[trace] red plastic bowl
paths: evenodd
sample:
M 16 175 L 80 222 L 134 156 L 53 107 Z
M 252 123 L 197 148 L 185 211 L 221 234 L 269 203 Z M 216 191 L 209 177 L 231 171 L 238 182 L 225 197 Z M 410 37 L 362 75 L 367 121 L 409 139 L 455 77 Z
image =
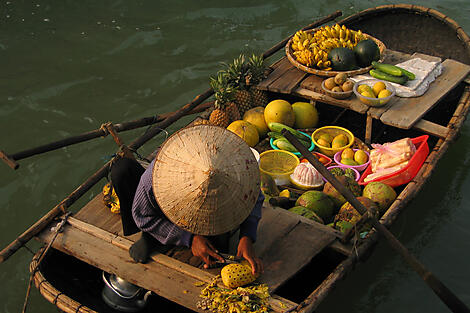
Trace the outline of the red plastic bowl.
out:
M 312 154 L 314 154 L 317 158 L 318 160 L 321 157 L 325 158 L 328 162 L 323 164 L 325 166 L 327 166 L 331 164 L 333 160 L 329 157 L 321 153 L 316 152 L 312 152 Z M 307 159 L 303 158 L 299 161 L 309 163 Z
M 357 182 L 361 185 L 366 185 L 370 182 L 379 181 L 388 185 L 392 187 L 396 187 L 407 183 L 411 181 L 416 175 L 420 169 L 426 158 L 429 152 L 429 147 L 427 141 L 429 137 L 427 134 L 422 136 L 411 139 L 416 148 L 416 152 L 415 153 L 410 160 L 407 166 L 397 171 L 370 181 L 366 183 L 363 179 L 372 173 L 371 163 L 367 168 L 362 174 L 361 179 Z

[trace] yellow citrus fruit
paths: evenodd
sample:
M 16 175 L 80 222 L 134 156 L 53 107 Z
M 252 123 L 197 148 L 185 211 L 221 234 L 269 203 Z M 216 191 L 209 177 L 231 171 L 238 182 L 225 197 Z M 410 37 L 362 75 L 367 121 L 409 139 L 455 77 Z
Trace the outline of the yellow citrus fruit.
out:
M 328 133 L 321 133 L 320 135 L 319 133 L 318 140 L 321 139 L 322 139 L 328 143 L 331 143 L 333 139 L 333 137 Z
M 330 148 L 330 142 L 329 142 L 322 138 L 319 138 L 317 141 L 318 145 L 325 147 Z
M 279 99 L 278 100 L 274 100 L 268 103 L 269 104 L 265 107 L 264 114 L 265 121 L 269 128 L 269 123 L 274 122 L 280 123 L 288 126 L 293 127 L 295 120 L 295 115 L 291 105 L 288 101 Z
M 371 87 L 365 84 L 362 84 L 358 86 L 357 90 L 361 95 L 364 91 L 368 91 L 372 92 L 372 91 Z
M 343 150 L 341 154 L 341 159 L 352 159 L 354 158 L 354 154 L 355 154 L 353 150 L 351 148 L 347 148 Z
M 285 197 L 289 198 L 290 196 L 290 191 L 287 189 L 285 189 L 283 190 L 279 193 L 280 198 L 281 197 Z
M 384 98 L 390 96 L 392 94 L 389 90 L 385 89 L 383 90 L 382 90 L 379 92 L 377 97 L 380 98 Z
M 255 126 L 250 123 L 246 121 L 241 120 L 237 120 L 233 122 L 226 128 L 231 131 L 237 135 L 245 141 L 250 147 L 254 147 L 259 141 L 259 137 L 258 132 Z
M 353 158 L 360 166 L 368 161 L 368 157 L 366 153 L 362 150 L 357 150 L 354 155 L 354 158 Z
M 260 138 L 264 137 L 267 134 L 268 130 L 269 130 L 264 118 L 264 107 L 259 106 L 251 109 L 245 112 L 243 116 L 243 120 L 248 122 L 254 125 L 256 128 L 258 132 Z
M 376 82 L 373 86 L 372 89 L 375 95 L 378 96 L 381 91 L 387 88 L 386 87 L 386 86 L 384 82 L 378 81 L 380 82 Z
M 366 97 L 373 98 L 375 98 L 375 96 L 373 92 L 374 91 L 369 91 L 365 90 L 360 94 Z M 364 98 L 360 98 L 360 101 L 366 104 L 372 104 L 373 102 L 373 100 L 366 99 Z
M 295 118 L 294 128 L 311 128 L 316 127 L 319 119 L 317 110 L 313 104 L 306 102 L 296 102 L 292 104 L 292 108 L 294 112 Z

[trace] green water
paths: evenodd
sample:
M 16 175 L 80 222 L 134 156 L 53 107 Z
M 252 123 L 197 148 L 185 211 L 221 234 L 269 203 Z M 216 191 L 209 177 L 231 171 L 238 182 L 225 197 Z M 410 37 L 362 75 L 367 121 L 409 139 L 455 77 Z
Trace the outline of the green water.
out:
M 0 149 L 10 153 L 97 128 L 105 121 L 121 122 L 175 110 L 208 88 L 208 77 L 220 69 L 219 62 L 231 60 L 241 52 L 262 52 L 314 19 L 341 9 L 345 15 L 390 1 L 270 1 L 265 3 L 249 1 L 49 1 L 1 1 L 0 5 Z M 470 232 L 467 226 L 470 219 L 470 179 L 470 124 L 466 121 L 459 139 L 453 144 L 424 189 L 395 224 L 392 231 L 416 256 L 468 305 L 470 305 L 470 271 L 468 267 Z M 20 161 L 21 167 L 16 172 L 0 163 L 0 248 L 4 247 L 65 197 L 104 163 L 116 149 L 111 137 L 73 146 Z M 381 243 L 368 261 L 357 268 L 331 295 L 319 308 L 317 312 L 448 312 L 445 306 L 387 244 Z M 0 267 L 0 313 L 21 312 L 29 276 L 27 270 L 32 255 L 25 249 L 21 249 Z M 466 0 L 424 1 L 411 2 L 434 8 L 452 17 L 470 34 L 470 2 Z M 33 288 L 28 312 L 56 312 L 55 307 L 44 299 Z M 136 130 L 121 135 L 126 143 L 140 135 L 144 130 Z M 95 188 L 70 209 L 75 210 L 99 191 Z M 145 155 L 161 141 L 164 136 L 159 136 L 140 152 Z M 168 130 L 174 130 L 189 120 L 184 119 Z M 34 249 L 39 245 L 32 242 L 27 245 Z

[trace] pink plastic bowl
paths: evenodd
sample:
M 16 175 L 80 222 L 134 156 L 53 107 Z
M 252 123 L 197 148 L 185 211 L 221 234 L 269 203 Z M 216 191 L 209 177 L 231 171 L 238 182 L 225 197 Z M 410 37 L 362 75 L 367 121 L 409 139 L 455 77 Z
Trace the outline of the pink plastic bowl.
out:
M 334 161 L 339 165 L 342 167 L 346 167 L 354 169 L 360 172 L 364 171 L 370 163 L 370 156 L 368 152 L 364 150 L 363 151 L 367 154 L 368 160 L 366 163 L 359 165 L 347 165 L 340 162 L 342 150 L 335 153 L 334 157 Z M 354 153 L 355 152 L 361 149 L 353 149 Z

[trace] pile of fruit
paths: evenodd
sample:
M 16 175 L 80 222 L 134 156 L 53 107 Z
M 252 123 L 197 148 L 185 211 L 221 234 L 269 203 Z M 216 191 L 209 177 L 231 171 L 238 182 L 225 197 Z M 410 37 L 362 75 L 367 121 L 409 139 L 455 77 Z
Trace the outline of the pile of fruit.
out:
M 354 85 L 353 81 L 347 79 L 347 75 L 344 73 L 338 73 L 338 74 L 333 77 L 332 77 L 325 79 L 324 83 L 324 87 L 328 90 L 332 92 L 348 92 L 352 91 Z
M 344 25 L 335 24 L 334 26 L 324 26 L 320 28 L 313 33 L 300 30 L 293 36 L 291 43 L 294 58 L 300 63 L 306 66 L 327 71 L 332 70 L 351 70 L 357 67 L 365 67 L 370 65 L 372 61 L 377 61 L 380 57 L 380 50 L 374 41 L 369 39 L 359 30 L 357 31 L 349 29 Z
M 370 98 L 376 98 L 378 99 L 385 98 L 389 97 L 392 93 L 391 91 L 387 89 L 387 87 L 384 82 L 380 81 L 378 81 L 371 87 L 366 84 L 359 84 L 357 88 L 357 92 L 361 94 L 362 96 Z M 363 98 L 359 98 L 360 101 L 366 104 L 371 104 L 369 99 Z
M 344 134 L 339 134 L 334 137 L 327 132 L 323 132 L 318 134 L 316 141 L 319 145 L 327 148 L 340 149 L 347 146 L 349 144 L 349 140 L 347 136 Z
M 289 210 L 312 220 L 332 227 L 340 231 L 344 232 L 353 227 L 361 219 L 361 215 L 353 207 L 328 181 L 324 185 L 322 190 L 309 190 L 302 193 L 297 199 L 295 203 Z M 360 186 L 346 169 L 334 168 L 331 171 L 342 184 L 353 193 L 356 198 L 377 218 L 383 214 L 397 197 L 395 190 L 391 187 L 381 182 L 373 182 L 366 185 L 364 189 Z M 368 231 L 371 225 L 360 225 L 359 232 Z M 288 195 L 292 198 L 292 193 Z
M 354 150 L 350 148 L 346 148 L 341 152 L 339 161 L 341 164 L 353 166 L 361 165 L 367 163 L 369 159 L 367 154 L 364 150 L 358 149 L 355 152 Z

